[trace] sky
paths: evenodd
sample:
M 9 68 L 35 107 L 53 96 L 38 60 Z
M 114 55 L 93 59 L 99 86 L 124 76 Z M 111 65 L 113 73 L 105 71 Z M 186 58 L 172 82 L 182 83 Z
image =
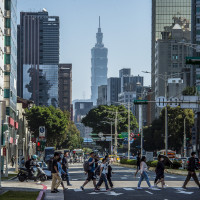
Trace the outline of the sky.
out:
M 96 44 L 96 34 L 98 27 L 98 17 L 101 16 L 101 27 L 104 35 L 103 42 L 106 48 L 108 48 L 108 77 L 119 77 L 119 70 L 123 68 L 131 68 L 132 75 L 139 75 L 144 76 L 144 84 L 148 87 L 151 83 L 150 74 L 145 74 L 141 71 L 151 71 L 151 0 L 18 0 L 18 24 L 20 17 L 20 11 L 28 12 L 32 11 L 34 12 L 41 11 L 44 7 L 48 11 L 50 16 L 60 16 L 60 63 L 72 63 L 72 99 L 89 99 L 91 94 L 91 48 Z

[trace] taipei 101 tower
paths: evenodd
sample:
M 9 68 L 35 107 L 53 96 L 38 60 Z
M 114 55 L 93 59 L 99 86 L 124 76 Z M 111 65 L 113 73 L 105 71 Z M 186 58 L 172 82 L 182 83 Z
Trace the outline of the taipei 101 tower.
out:
M 107 60 L 108 49 L 104 47 L 104 45 L 102 42 L 103 38 L 103 34 L 101 31 L 100 20 L 100 16 L 99 18 L 99 26 L 98 31 L 96 34 L 97 43 L 94 45 L 96 46 L 91 49 L 92 58 L 91 59 L 91 66 L 92 64 L 91 71 L 91 75 L 92 73 L 91 80 L 91 101 L 93 102 L 93 106 L 97 104 L 98 94 L 98 86 L 105 85 L 107 85 L 107 71 L 108 71 L 107 67 L 108 59 Z

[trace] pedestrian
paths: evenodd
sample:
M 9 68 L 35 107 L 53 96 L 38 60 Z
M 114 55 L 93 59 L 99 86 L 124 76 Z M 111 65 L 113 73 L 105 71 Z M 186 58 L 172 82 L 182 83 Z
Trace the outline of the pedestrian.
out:
M 110 164 L 108 162 L 108 168 L 107 179 L 112 190 L 113 188 L 113 184 L 111 179 L 112 175 L 112 173 L 115 173 L 113 172 L 112 172 L 112 168 Z
M 51 170 L 52 174 L 52 182 L 51 189 L 51 193 L 55 193 L 59 192 L 57 188 L 58 188 L 61 182 L 61 179 L 59 175 L 58 166 L 57 161 L 59 157 L 59 153 L 57 152 L 55 152 L 54 155 L 54 157 L 52 165 L 52 172 Z
M 14 155 L 12 155 L 11 158 L 11 163 L 12 167 L 14 167 L 15 159 Z
M 67 188 L 65 188 L 61 177 L 63 175 L 61 174 L 66 174 L 66 172 L 62 169 L 61 162 L 62 160 L 60 156 L 57 161 L 59 174 L 60 179 L 61 183 L 59 184 L 61 184 L 63 188 L 63 192 L 65 189 L 69 189 Z
M 99 188 L 104 181 L 106 187 L 106 191 L 109 191 L 110 190 L 108 186 L 107 179 L 106 175 L 108 171 L 107 170 L 107 165 L 106 163 L 107 161 L 105 157 L 102 161 L 102 163 L 100 169 L 100 179 L 95 188 L 95 191 L 99 191 L 100 190 Z
M 200 190 L 200 184 L 197 177 L 195 170 L 197 170 L 196 162 L 195 161 L 196 154 L 197 153 L 193 152 L 192 151 L 191 156 L 189 159 L 188 168 L 187 166 L 188 174 L 184 183 L 182 187 L 184 189 L 186 189 L 186 186 L 189 181 L 190 181 L 190 180 L 192 176 L 194 180 L 197 185 L 198 185 L 198 186 Z
M 158 162 L 156 168 L 156 176 L 155 183 L 154 181 L 156 188 L 157 186 L 157 184 L 161 182 L 162 188 L 166 187 L 164 179 L 164 170 L 165 168 L 164 163 L 164 159 L 160 154 L 158 157 Z
M 142 181 L 144 180 L 142 179 L 145 179 L 149 187 L 150 190 L 152 187 L 149 181 L 149 178 L 147 172 L 148 167 L 147 166 L 146 161 L 146 157 L 144 156 L 143 155 L 141 160 L 140 167 L 140 175 L 141 175 L 139 180 L 137 189 L 142 189 L 140 186 Z
M 69 169 L 68 158 L 68 152 L 65 152 L 64 156 L 62 160 L 62 168 L 65 172 L 66 174 L 66 178 L 67 184 L 68 186 L 72 186 L 72 184 L 70 184 L 69 178 L 68 167 Z
M 137 160 L 137 167 L 135 175 L 135 178 L 137 174 L 140 169 L 141 155 L 141 153 L 138 153 Z
M 90 168 L 87 173 L 88 175 L 87 179 L 86 180 L 82 186 L 81 185 L 80 189 L 84 190 L 84 186 L 89 182 L 92 180 L 93 181 L 94 189 L 96 186 L 96 178 L 94 173 L 95 169 L 95 161 L 94 156 L 95 158 L 95 154 L 96 153 L 92 152 L 90 153 L 90 157 L 88 161 L 89 167 Z

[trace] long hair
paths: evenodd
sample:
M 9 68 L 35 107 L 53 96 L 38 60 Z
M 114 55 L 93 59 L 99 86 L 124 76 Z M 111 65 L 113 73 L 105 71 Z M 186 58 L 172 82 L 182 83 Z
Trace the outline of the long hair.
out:
M 142 161 L 140 162 L 145 161 L 146 157 L 147 156 L 142 156 L 141 160 Z

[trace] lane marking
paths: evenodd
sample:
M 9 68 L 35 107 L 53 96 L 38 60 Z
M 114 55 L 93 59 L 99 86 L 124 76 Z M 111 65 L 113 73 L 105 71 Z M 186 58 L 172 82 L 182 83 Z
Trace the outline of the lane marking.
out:
M 124 190 L 131 191 L 135 190 L 136 189 L 130 188 L 123 188 Z
M 178 177 L 170 176 L 166 176 L 167 178 L 171 178 L 174 179 Z
M 180 191 L 176 192 L 178 193 L 185 194 L 189 194 L 190 195 L 194 193 L 192 192 Z
M 152 195 L 154 194 L 148 191 L 144 191 L 146 192 Z
M 72 179 L 72 181 L 77 181 L 79 179 Z
M 106 195 L 117 196 L 124 194 L 122 193 L 117 193 L 113 191 L 105 193 Z
M 155 190 L 158 191 L 162 189 L 157 188 L 151 188 L 151 190 Z
M 75 192 L 81 192 L 83 190 L 81 189 L 74 189 Z
M 91 193 L 87 193 L 90 194 L 94 194 L 92 195 L 101 194 L 99 193 L 93 192 Z
M 124 180 L 128 178 L 126 177 L 119 177 Z

